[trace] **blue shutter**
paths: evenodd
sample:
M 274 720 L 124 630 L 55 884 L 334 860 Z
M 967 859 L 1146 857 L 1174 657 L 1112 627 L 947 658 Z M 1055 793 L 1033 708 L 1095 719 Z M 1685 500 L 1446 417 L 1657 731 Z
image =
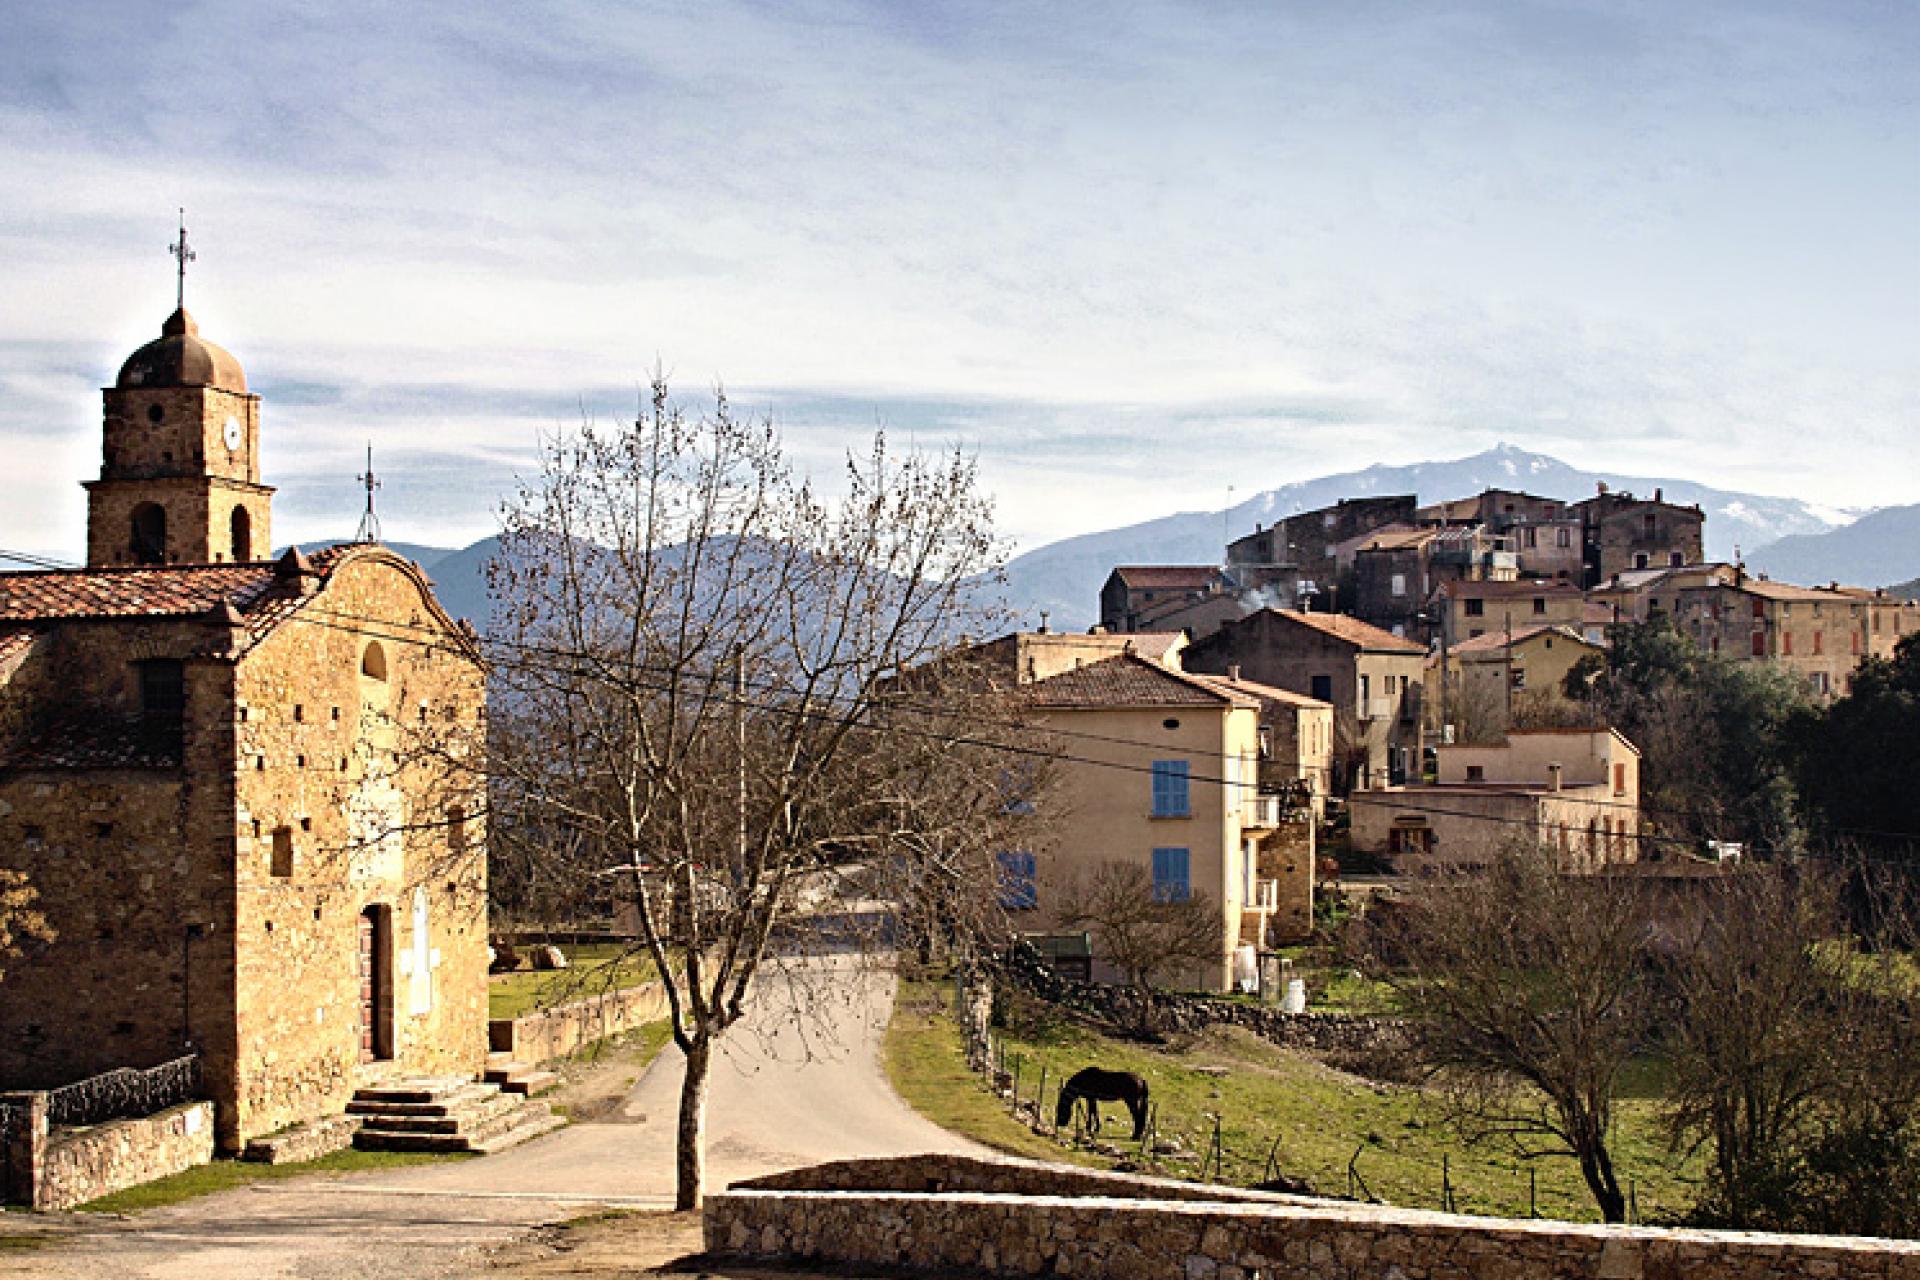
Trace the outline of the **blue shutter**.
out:
M 1006 910 L 1030 910 L 1037 906 L 1036 868 L 1034 854 L 1029 851 L 1003 851 L 997 855 L 1000 871 L 999 895 L 1000 905 Z
M 1156 902 L 1184 902 L 1190 899 L 1189 850 L 1184 847 L 1155 847 L 1152 852 L 1153 897 Z
M 1185 760 L 1159 760 L 1152 763 L 1152 815 L 1156 817 L 1190 817 L 1189 794 L 1189 762 Z

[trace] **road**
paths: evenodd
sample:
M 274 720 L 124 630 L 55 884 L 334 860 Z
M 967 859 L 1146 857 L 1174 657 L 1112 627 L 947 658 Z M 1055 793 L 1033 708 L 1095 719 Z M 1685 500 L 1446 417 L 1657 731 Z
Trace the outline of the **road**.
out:
M 233 1274 L 251 1280 L 361 1280 L 366 1277 L 467 1275 L 484 1266 L 483 1253 L 539 1226 L 590 1212 L 596 1205 L 668 1207 L 673 1193 L 673 1132 L 684 1059 L 671 1045 L 609 1113 L 493 1157 L 371 1174 L 259 1184 L 121 1220 L 69 1215 L 0 1221 L 0 1246 L 24 1233 L 47 1232 L 66 1237 L 43 1248 L 0 1247 L 0 1275 L 62 1280 L 184 1280 Z M 716 1059 L 708 1108 L 709 1188 L 747 1176 L 845 1156 L 980 1150 L 917 1116 L 890 1090 L 879 1063 L 879 1043 L 895 995 L 892 975 L 860 971 L 848 961 L 819 960 L 766 974 L 748 1018 L 728 1034 Z

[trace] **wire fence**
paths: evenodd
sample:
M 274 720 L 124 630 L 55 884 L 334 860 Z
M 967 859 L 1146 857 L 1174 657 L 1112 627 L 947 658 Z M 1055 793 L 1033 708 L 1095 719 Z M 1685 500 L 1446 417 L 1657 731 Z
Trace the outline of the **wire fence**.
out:
M 1250 1177 L 1253 1167 L 1261 1171 L 1252 1188 L 1339 1197 L 1342 1193 L 1312 1188 L 1286 1170 L 1284 1130 L 1273 1131 L 1270 1140 L 1239 1152 L 1230 1147 L 1225 1113 L 1205 1110 L 1192 1124 L 1164 1115 L 1158 1102 L 1149 1101 L 1138 1137 L 1109 1137 L 1106 1114 L 1096 1126 L 1094 1105 L 1077 1097 L 1063 1118 L 1058 1103 L 1066 1079 L 1045 1057 L 1031 1056 L 986 1029 L 977 1045 L 968 1046 L 968 1060 L 979 1064 L 989 1089 L 1004 1100 L 1011 1116 L 1038 1136 L 1050 1137 L 1066 1146 L 1094 1150 L 1139 1169 L 1185 1177 L 1198 1182 L 1226 1183 L 1236 1172 Z M 1543 1217 L 1537 1167 L 1530 1161 L 1513 1172 L 1514 1183 L 1503 1197 L 1488 1186 L 1465 1187 L 1457 1180 L 1450 1153 L 1442 1153 L 1437 1167 L 1416 1161 L 1425 1172 L 1419 1182 L 1432 1188 L 1430 1201 L 1403 1205 L 1480 1216 L 1519 1216 L 1516 1207 L 1524 1198 L 1526 1218 Z M 1344 1199 L 1362 1203 L 1387 1204 L 1370 1183 L 1362 1166 L 1372 1146 L 1365 1140 L 1356 1145 L 1344 1168 Z M 1625 1179 L 1627 1222 L 1642 1222 L 1635 1178 Z M 1243 1134 L 1260 1129 L 1255 1126 L 1231 1126 Z

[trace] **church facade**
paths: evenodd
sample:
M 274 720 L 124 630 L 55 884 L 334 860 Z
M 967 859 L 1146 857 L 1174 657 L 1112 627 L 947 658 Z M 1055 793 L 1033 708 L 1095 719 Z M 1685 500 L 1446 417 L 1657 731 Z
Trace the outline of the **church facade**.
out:
M 143 1067 L 197 1053 L 224 1149 L 306 1119 L 341 1112 L 356 1088 L 397 1077 L 479 1075 L 486 1055 L 486 878 L 479 773 L 485 679 L 473 634 L 445 615 L 418 566 L 372 542 L 270 557 L 271 490 L 259 479 L 260 403 L 232 355 L 204 339 L 182 308 L 105 389 L 101 473 L 88 489 L 88 555 L 85 569 L 0 574 L 0 865 L 24 872 L 55 935 L 8 959 L 0 986 L 0 1089 L 49 1088 L 118 1067 Z

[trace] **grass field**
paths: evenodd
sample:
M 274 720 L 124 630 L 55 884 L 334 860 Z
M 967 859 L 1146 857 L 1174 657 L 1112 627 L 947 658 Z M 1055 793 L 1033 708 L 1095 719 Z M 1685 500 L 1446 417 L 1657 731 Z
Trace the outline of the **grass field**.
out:
M 552 971 L 521 970 L 492 976 L 489 981 L 489 1017 L 496 1019 L 514 1018 L 538 1009 L 552 1007 L 643 984 L 653 979 L 657 972 L 650 958 L 617 944 L 579 944 L 559 948 L 568 958 L 570 968 Z
M 1023 1097 L 1032 1097 L 1044 1064 L 1051 1082 L 1089 1064 L 1138 1072 L 1151 1083 L 1161 1137 L 1177 1135 L 1190 1158 L 1162 1160 L 1161 1173 L 1197 1178 L 1219 1117 L 1225 1181 L 1244 1185 L 1261 1179 L 1270 1151 L 1284 1174 L 1307 1179 L 1321 1193 L 1346 1194 L 1350 1158 L 1375 1198 L 1407 1207 L 1440 1208 L 1444 1166 L 1460 1212 L 1526 1217 L 1529 1210 L 1529 1168 L 1538 1184 L 1533 1204 L 1540 1216 L 1594 1221 L 1599 1217 L 1571 1159 L 1526 1160 L 1506 1149 L 1466 1145 L 1443 1123 L 1432 1100 L 1418 1088 L 1372 1082 L 1344 1074 L 1234 1028 L 1217 1028 L 1188 1044 L 1156 1048 L 1110 1038 L 1030 1003 L 1019 1002 L 1004 1035 L 1009 1070 L 1018 1062 Z M 1033 1133 L 965 1067 L 945 985 L 906 983 L 887 1035 L 886 1063 L 896 1088 L 911 1105 L 944 1127 L 1010 1153 L 1106 1167 L 1113 1161 Z M 1669 1155 L 1657 1124 L 1657 1098 L 1633 1095 L 1622 1104 L 1613 1151 L 1623 1179 L 1632 1178 L 1641 1220 L 1654 1221 L 1679 1215 L 1695 1197 L 1695 1170 Z M 1121 1107 L 1105 1133 L 1128 1157 L 1137 1157 Z M 1643 1072 L 1627 1092 L 1648 1095 L 1657 1084 Z
M 464 1160 L 469 1156 L 361 1151 L 349 1148 L 308 1162 L 272 1165 L 228 1159 L 217 1160 L 156 1181 L 105 1196 L 79 1206 L 80 1211 L 103 1213 L 138 1213 L 247 1184 L 320 1174 L 381 1170 L 449 1160 Z

